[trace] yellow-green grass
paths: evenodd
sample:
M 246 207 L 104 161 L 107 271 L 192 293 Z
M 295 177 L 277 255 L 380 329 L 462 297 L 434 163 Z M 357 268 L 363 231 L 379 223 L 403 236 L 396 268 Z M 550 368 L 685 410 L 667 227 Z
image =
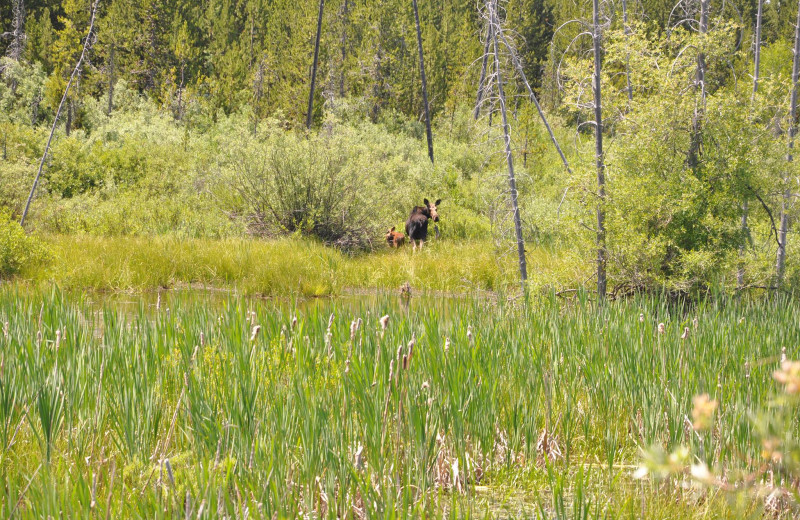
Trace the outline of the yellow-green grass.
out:
M 166 237 L 102 237 L 83 235 L 54 235 L 44 237 L 52 252 L 52 260 L 46 268 L 24 273 L 22 277 L 37 283 L 53 283 L 67 289 L 88 289 L 106 291 L 147 291 L 190 284 L 218 288 L 234 289 L 245 294 L 319 296 L 340 294 L 353 289 L 396 289 L 407 282 L 415 289 L 463 293 L 498 291 L 516 287 L 518 276 L 515 254 L 499 254 L 491 241 L 431 241 L 422 250 L 414 252 L 411 247 L 396 249 L 378 247 L 374 252 L 350 255 L 311 240 L 291 238 L 272 240 L 240 239 L 215 240 Z M 530 247 L 527 255 L 532 286 L 560 288 L 578 283 L 591 266 L 577 255 Z

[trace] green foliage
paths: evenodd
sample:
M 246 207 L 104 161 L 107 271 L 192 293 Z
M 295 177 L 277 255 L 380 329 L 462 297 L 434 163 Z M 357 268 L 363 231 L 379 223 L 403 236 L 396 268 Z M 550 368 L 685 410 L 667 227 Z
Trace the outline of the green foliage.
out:
M 46 264 L 50 257 L 47 249 L 39 239 L 27 235 L 17 221 L 10 220 L 7 213 L 0 212 L 0 279 L 7 279 L 24 271 L 30 273 Z
M 587 519 L 739 518 L 757 508 L 684 488 L 685 479 L 653 485 L 631 479 L 642 446 L 668 447 L 683 444 L 710 468 L 724 468 L 729 481 L 763 467 L 759 430 L 742 425 L 753 403 L 760 403 L 774 392 L 773 372 L 783 345 L 791 359 L 800 340 L 800 306 L 789 300 L 742 303 L 718 300 L 694 307 L 670 306 L 653 297 L 595 306 L 584 292 L 564 305 L 552 294 L 523 309 L 490 299 L 442 298 L 414 291 L 409 301 L 386 296 L 296 301 L 242 298 L 228 294 L 180 291 L 103 297 L 0 289 L 0 346 L 4 366 L 0 379 L 0 436 L 7 491 L 0 495 L 0 508 L 10 512 L 23 495 L 17 518 L 40 518 L 56 512 L 71 517 L 197 516 L 199 507 L 223 517 L 246 508 L 262 517 L 328 516 L 336 508 L 340 517 L 357 516 L 363 506 L 378 516 L 518 516 L 570 517 L 573 506 Z M 708 430 L 695 432 L 686 420 L 695 421 L 693 396 L 704 393 L 719 405 Z M 784 454 L 786 465 L 774 464 L 774 482 L 780 486 L 782 471 L 796 472 L 795 444 L 783 443 L 774 450 Z M 796 439 L 796 408 L 786 431 Z M 266 263 L 262 272 L 275 272 L 274 264 Z M 277 475 L 292 475 L 291 487 Z

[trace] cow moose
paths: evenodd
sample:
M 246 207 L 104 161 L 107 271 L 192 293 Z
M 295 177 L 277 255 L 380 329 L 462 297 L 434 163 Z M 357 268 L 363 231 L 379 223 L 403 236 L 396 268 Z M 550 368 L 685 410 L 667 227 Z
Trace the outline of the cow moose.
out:
M 387 231 L 385 237 L 389 246 L 395 248 L 402 246 L 405 242 L 405 235 L 396 231 L 394 226 Z
M 438 222 L 439 218 L 437 210 L 437 206 L 441 203 L 441 198 L 432 205 L 427 198 L 423 200 L 425 206 L 415 206 L 412 210 L 410 215 L 406 223 L 406 234 L 411 242 L 415 251 L 416 249 L 416 242 L 419 241 L 421 250 L 424 242 L 427 238 L 428 222 L 431 218 L 434 222 Z

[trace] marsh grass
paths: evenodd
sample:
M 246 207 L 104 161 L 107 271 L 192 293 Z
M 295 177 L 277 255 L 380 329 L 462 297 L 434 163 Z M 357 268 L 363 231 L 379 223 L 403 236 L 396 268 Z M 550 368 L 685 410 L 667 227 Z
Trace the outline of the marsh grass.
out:
M 689 309 L 646 298 L 595 307 L 583 293 L 567 305 L 554 296 L 540 298 L 526 310 L 484 299 L 439 299 L 416 294 L 410 301 L 384 296 L 305 303 L 226 296 L 211 303 L 178 293 L 123 308 L 111 300 L 95 302 L 55 290 L 26 292 L 7 287 L 0 294 L 0 322 L 9 324 L 0 340 L 0 473 L 4 482 L 0 503 L 4 516 L 217 517 L 221 516 L 363 518 L 417 516 L 527 516 L 532 512 L 551 518 L 724 518 L 757 511 L 757 506 L 684 489 L 679 480 L 658 483 L 630 478 L 643 447 L 687 444 L 712 467 L 735 471 L 761 462 L 747 415 L 775 389 L 771 376 L 784 346 L 792 358 L 800 339 L 800 306 L 791 301 L 730 302 L 720 298 Z M 711 432 L 703 437 L 685 428 L 694 396 L 703 392 L 720 403 Z M 378 320 L 389 315 L 385 331 Z M 691 335 L 679 338 L 688 324 Z
M 115 238 L 53 235 L 45 238 L 52 251 L 52 260 L 47 268 L 38 267 L 22 273 L 22 278 L 45 284 L 54 283 L 66 289 L 91 289 L 103 291 L 149 291 L 191 284 L 213 288 L 235 289 L 243 294 L 317 296 L 338 295 L 352 289 L 397 289 L 407 281 L 414 290 L 436 290 L 445 292 L 472 293 L 479 291 L 502 291 L 516 283 L 511 257 L 498 259 L 490 242 L 433 241 L 427 244 L 422 252 L 413 253 L 410 248 L 391 250 L 380 247 L 373 253 L 347 255 L 309 239 L 287 239 L 264 241 L 241 239 L 218 240 L 184 239 L 165 237 L 139 238 L 129 237 Z M 581 261 L 564 253 L 558 255 L 547 249 L 532 248 L 529 255 L 534 281 L 539 280 L 539 287 L 565 287 L 581 278 Z

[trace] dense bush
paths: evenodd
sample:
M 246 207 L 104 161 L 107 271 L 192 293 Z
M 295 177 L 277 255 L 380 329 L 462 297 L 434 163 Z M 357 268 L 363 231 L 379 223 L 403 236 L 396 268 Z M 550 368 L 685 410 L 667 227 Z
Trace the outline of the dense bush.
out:
M 29 269 L 41 266 L 48 258 L 48 253 L 42 243 L 35 238 L 27 235 L 17 222 L 10 220 L 7 214 L 0 213 L 0 279 L 9 277 L 18 274 L 24 269 Z

